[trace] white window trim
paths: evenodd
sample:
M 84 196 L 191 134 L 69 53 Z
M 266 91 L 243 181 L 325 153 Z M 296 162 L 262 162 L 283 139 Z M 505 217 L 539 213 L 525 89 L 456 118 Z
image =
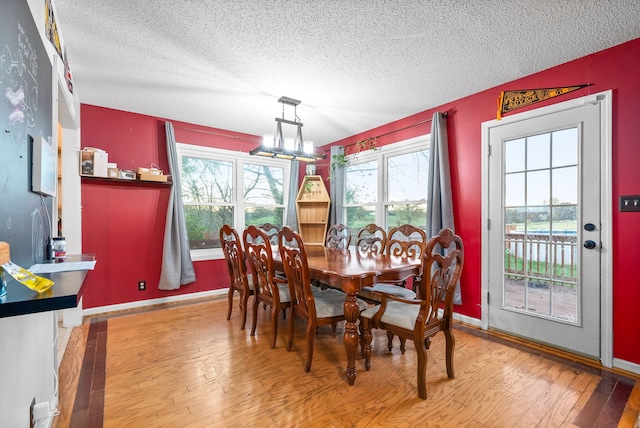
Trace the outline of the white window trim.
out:
M 385 210 L 385 206 L 388 205 L 387 199 L 388 197 L 386 184 L 388 174 L 386 161 L 388 157 L 411 153 L 430 147 L 430 140 L 431 134 L 429 133 L 391 144 L 380 147 L 375 150 L 364 150 L 357 154 L 351 154 L 347 156 L 349 160 L 348 166 L 355 165 L 368 162 L 377 161 L 379 174 L 377 191 L 380 196 L 375 204 L 376 210 L 375 223 L 386 229 L 387 229 Z M 348 204 L 344 200 L 343 205 L 344 212 L 342 217 L 347 219 L 346 212 L 347 207 L 362 206 L 366 204 Z M 346 192 L 344 194 L 346 198 Z
M 238 173 L 243 170 L 244 164 L 260 165 L 283 168 L 284 172 L 284 193 L 283 197 L 284 215 L 286 219 L 287 213 L 287 208 L 288 194 L 290 190 L 290 173 L 291 169 L 289 160 L 275 159 L 256 156 L 252 156 L 247 153 L 182 143 L 176 143 L 178 158 L 178 174 L 181 174 L 182 156 L 224 161 L 231 162 L 233 166 L 234 188 L 234 199 L 232 202 L 234 209 L 234 225 L 242 240 L 242 233 L 245 227 L 244 222 L 244 203 L 240 200 L 242 193 L 236 190 L 242 189 L 244 184 L 242 174 Z M 224 255 L 221 248 L 212 249 L 190 250 L 191 257 L 192 261 L 199 261 L 224 259 Z M 255 204 L 248 204 L 245 206 L 255 206 Z

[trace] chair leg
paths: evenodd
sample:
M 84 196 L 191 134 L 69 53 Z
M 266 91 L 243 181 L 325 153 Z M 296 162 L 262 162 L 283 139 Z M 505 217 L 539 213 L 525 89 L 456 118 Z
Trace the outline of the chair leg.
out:
M 426 357 L 427 359 L 426 349 L 422 340 L 416 340 L 414 341 L 418 359 L 417 370 L 417 375 L 418 393 L 419 397 L 423 400 L 427 398 L 426 387 L 426 368 L 427 364 Z
M 393 347 L 393 343 L 394 334 L 391 334 L 393 333 L 387 331 L 387 349 L 391 352 Z
M 431 349 L 430 348 L 431 343 L 432 339 L 431 337 L 427 337 L 426 339 L 425 337 L 424 343 L 427 350 Z
M 455 340 L 453 332 L 450 328 L 443 330 L 446 338 L 446 360 L 447 374 L 449 378 L 454 379 L 455 377 L 453 358 L 454 354 L 455 344 Z
M 307 353 L 307 357 L 305 367 L 305 373 L 310 371 L 313 355 L 313 348 L 315 331 L 317 327 L 309 319 L 308 321 L 306 331 Z
M 405 354 L 406 349 L 405 345 L 406 343 L 406 339 L 402 337 L 400 337 L 400 346 L 401 354 Z
M 257 319 L 259 303 L 256 295 L 254 298 L 254 301 L 252 315 L 252 326 L 250 334 L 251 336 L 255 336 L 255 334 L 257 323 Z
M 331 323 L 333 336 L 337 335 L 336 334 L 337 327 L 337 323 L 338 322 L 334 321 Z
M 278 318 L 279 312 L 276 307 L 272 308 L 272 321 L 273 337 L 272 342 L 270 346 L 271 349 L 274 349 L 276 345 L 278 328 Z
M 292 347 L 294 331 L 294 326 L 295 314 L 292 308 L 288 324 L 288 338 L 287 345 L 286 347 L 287 351 L 291 351 Z
M 249 295 L 247 294 L 241 294 L 242 310 L 243 318 L 241 327 L 241 331 L 245 329 L 246 322 L 248 309 L 248 303 Z
M 227 320 L 231 320 L 230 319 L 232 313 L 233 301 L 234 289 L 232 285 L 229 289 L 228 294 L 228 309 Z

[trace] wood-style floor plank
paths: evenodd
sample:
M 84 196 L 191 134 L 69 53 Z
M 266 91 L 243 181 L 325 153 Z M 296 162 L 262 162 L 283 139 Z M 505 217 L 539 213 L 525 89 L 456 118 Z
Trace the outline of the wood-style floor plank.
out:
M 455 379 L 447 379 L 443 335 L 436 336 L 428 352 L 427 375 L 427 401 L 417 397 L 416 354 L 412 343 L 407 343 L 406 353 L 402 356 L 396 339 L 392 353 L 386 350 L 386 335 L 381 331 L 374 331 L 371 371 L 366 371 L 359 355 L 356 360 L 357 378 L 354 386 L 348 386 L 345 375 L 346 360 L 342 338 L 344 322 L 334 336 L 329 326 L 322 327 L 315 339 L 315 350 L 310 373 L 304 373 L 305 351 L 304 325 L 298 320 L 292 352 L 286 352 L 287 322 L 279 321 L 277 348 L 269 349 L 272 334 L 268 321 L 269 311 L 259 307 L 259 324 L 255 338 L 249 335 L 250 328 L 240 330 L 240 314 L 235 306 L 231 321 L 226 321 L 226 299 L 218 299 L 174 305 L 138 313 L 101 317 L 107 320 L 106 353 L 106 375 L 104 395 L 104 427 L 283 427 L 306 426 L 341 427 L 527 427 L 581 427 L 580 421 L 590 412 L 604 419 L 621 410 L 601 403 L 595 408 L 597 394 L 606 394 L 618 377 L 613 375 L 604 380 L 598 369 L 579 370 L 568 360 L 503 340 L 488 340 L 485 332 L 476 334 L 468 327 L 456 330 Z M 86 323 L 73 331 L 60 370 L 60 415 L 53 424 L 57 428 L 68 427 L 88 329 Z M 640 409 L 640 390 L 636 383 L 620 418 L 619 427 L 632 427 Z M 617 394 L 629 394 L 628 385 L 621 385 Z

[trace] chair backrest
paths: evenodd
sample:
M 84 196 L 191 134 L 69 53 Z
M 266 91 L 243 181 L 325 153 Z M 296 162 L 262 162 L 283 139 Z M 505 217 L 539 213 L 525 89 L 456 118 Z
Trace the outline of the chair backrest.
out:
M 464 262 L 464 249 L 462 240 L 448 228 L 444 228 L 429 240 L 425 248 L 422 262 L 422 280 L 419 284 L 420 296 L 427 301 L 428 314 L 425 320 L 426 324 L 437 318 L 440 305 L 444 302 L 444 318 L 451 318 L 453 310 L 453 297 L 456 284 L 460 277 Z
M 351 239 L 351 230 L 349 226 L 342 224 L 335 224 L 330 227 L 326 235 L 325 244 L 325 248 L 332 248 L 345 249 L 349 247 Z
M 244 255 L 242 247 L 242 243 L 236 230 L 228 225 L 224 225 L 220 230 L 220 242 L 228 268 L 231 282 L 230 286 L 237 289 L 248 291 L 247 275 Z
M 373 223 L 367 225 L 359 230 L 356 239 L 356 248 L 360 251 L 365 253 L 382 254 L 384 253 L 387 243 L 387 235 L 385 230 L 381 227 Z
M 243 232 L 243 238 L 246 258 L 251 268 L 253 274 L 254 288 L 256 294 L 274 296 L 274 285 L 273 278 L 274 274 L 272 252 L 272 247 L 267 234 L 255 226 L 250 226 Z
M 278 227 L 270 223 L 263 223 L 265 224 L 258 225 L 257 228 L 265 232 L 269 238 L 270 243 L 273 245 L 277 245 L 278 243 L 278 235 L 279 231 Z
M 315 301 L 311 289 L 306 251 L 301 236 L 290 228 L 285 226 L 279 233 L 279 249 L 282 262 L 289 285 L 292 305 L 294 305 L 297 313 L 312 319 L 316 317 Z
M 400 257 L 417 259 L 421 257 L 424 251 L 427 240 L 425 230 L 406 224 L 390 229 L 387 235 L 387 242 L 386 251 L 387 255 L 400 256 Z

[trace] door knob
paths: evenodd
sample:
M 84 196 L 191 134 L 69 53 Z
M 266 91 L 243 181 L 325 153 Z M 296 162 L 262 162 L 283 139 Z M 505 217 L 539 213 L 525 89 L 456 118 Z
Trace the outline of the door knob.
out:
M 596 243 L 592 240 L 588 240 L 584 242 L 583 246 L 587 249 L 593 249 L 596 247 Z
M 593 223 L 587 223 L 584 225 L 584 229 L 587 231 L 593 231 L 597 228 L 596 227 Z

